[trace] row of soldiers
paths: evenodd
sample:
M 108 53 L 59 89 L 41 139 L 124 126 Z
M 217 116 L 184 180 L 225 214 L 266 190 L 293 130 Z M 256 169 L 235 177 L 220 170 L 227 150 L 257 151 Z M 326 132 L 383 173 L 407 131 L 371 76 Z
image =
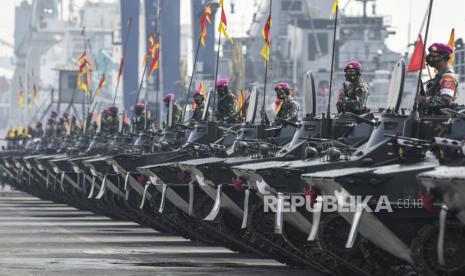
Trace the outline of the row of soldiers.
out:
M 426 115 L 441 114 L 440 109 L 452 106 L 457 95 L 458 80 L 449 63 L 450 58 L 454 51 L 448 44 L 434 43 L 428 49 L 429 53 L 426 57 L 426 63 L 437 71 L 436 76 L 426 83 L 426 91 L 422 85 L 417 101 L 420 113 Z M 57 112 L 53 111 L 44 130 L 39 121 L 34 128 L 29 127 L 20 133 L 12 129 L 8 131 L 6 140 L 10 141 L 28 136 L 33 138 L 46 136 L 81 135 L 85 131 L 87 135 L 95 135 L 98 127 L 93 113 L 88 113 L 82 125 L 74 114 L 70 120 L 67 111 L 59 119 Z M 344 66 L 345 80 L 337 98 L 336 105 L 339 113 L 349 112 L 357 114 L 361 114 L 368 111 L 366 106 L 369 94 L 369 87 L 362 77 L 362 65 L 356 61 L 351 61 Z M 237 109 L 236 98 L 230 91 L 228 79 L 221 79 L 216 82 L 217 104 L 214 115 L 217 122 L 232 124 L 241 122 L 240 113 Z M 300 109 L 298 103 L 292 98 L 289 83 L 281 82 L 275 85 L 276 98 L 275 103 L 276 117 L 291 121 L 297 121 Z M 117 106 L 111 106 L 103 111 L 100 124 L 100 132 L 104 134 L 116 133 L 120 127 L 120 120 Z M 134 106 L 134 116 L 132 120 L 133 131 L 140 131 L 153 126 L 153 120 L 147 116 L 144 103 L 139 103 Z M 171 92 L 166 94 L 163 100 L 167 114 L 172 107 L 172 124 L 166 124 L 166 128 L 182 124 L 182 109 L 176 101 L 174 94 Z M 194 93 L 192 105 L 193 113 L 190 122 L 200 121 L 204 113 L 205 105 L 205 94 L 198 88 Z M 123 129 L 129 129 L 129 123 L 125 119 L 122 123 Z M 206 114 L 211 118 L 210 109 Z
M 428 49 L 429 53 L 426 57 L 426 61 L 428 65 L 436 70 L 437 74 L 426 83 L 426 91 L 421 84 L 419 95 L 416 100 L 418 104 L 420 114 L 427 115 L 441 115 L 441 109 L 444 108 L 452 107 L 457 96 L 458 80 L 449 62 L 454 51 L 448 44 L 440 43 L 434 43 Z M 346 112 L 351 112 L 357 114 L 367 112 L 366 105 L 369 93 L 369 89 L 367 84 L 361 76 L 362 66 L 358 61 L 352 61 L 347 64 L 344 69 L 346 81 L 340 91 L 337 102 L 337 108 L 339 113 Z

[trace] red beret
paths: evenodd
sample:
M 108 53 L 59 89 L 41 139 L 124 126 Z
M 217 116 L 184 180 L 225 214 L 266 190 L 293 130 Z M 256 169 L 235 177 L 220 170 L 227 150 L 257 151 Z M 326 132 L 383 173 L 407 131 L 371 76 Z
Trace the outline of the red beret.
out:
M 440 43 L 433 43 L 428 49 L 428 50 L 431 54 L 431 52 L 443 53 L 452 54 L 454 50 L 448 44 Z
M 275 86 L 275 90 L 289 90 L 289 84 L 285 82 L 281 82 L 279 83 Z
M 352 61 L 348 63 L 345 66 L 344 71 L 351 70 L 349 69 L 361 70 L 362 66 L 358 61 Z

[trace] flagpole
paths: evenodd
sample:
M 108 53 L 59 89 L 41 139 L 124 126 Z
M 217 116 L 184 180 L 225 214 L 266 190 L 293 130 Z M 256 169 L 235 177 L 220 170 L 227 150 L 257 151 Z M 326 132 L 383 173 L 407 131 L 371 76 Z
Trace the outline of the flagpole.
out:
M 423 46 L 422 55 L 421 61 L 423 62 L 425 59 L 425 50 L 427 42 L 429 31 L 433 2 L 433 0 L 430 0 L 428 12 L 427 23 L 425 33 L 425 37 Z M 423 66 L 420 66 L 420 68 L 418 76 L 418 80 L 416 90 L 415 98 L 412 112 L 416 112 L 418 109 L 418 104 L 417 100 L 420 92 L 421 90 L 420 88 L 422 84 L 422 78 Z
M 267 84 L 268 68 L 268 64 L 271 58 L 269 54 L 268 57 L 268 59 L 265 59 L 265 66 L 264 83 L 263 100 L 261 112 L 262 116 L 262 123 L 266 122 L 265 121 L 266 116 L 264 116 L 265 112 L 266 98 L 266 88 Z M 271 18 L 272 12 L 272 0 L 270 0 L 269 12 L 269 16 L 267 20 L 268 20 Z M 271 48 L 271 40 L 270 38 L 270 43 L 269 48 Z M 270 25 L 270 34 L 271 32 L 271 23 Z
M 189 83 L 188 89 L 186 92 L 186 98 L 185 103 L 183 109 L 182 117 L 181 122 L 184 122 L 186 111 L 189 99 L 190 92 L 192 88 L 193 80 L 195 73 L 196 63 L 197 63 L 200 46 L 202 37 L 202 34 L 200 34 L 196 49 L 192 71 L 192 72 Z
M 327 110 L 326 114 L 327 118 L 330 118 L 331 110 L 331 102 L 332 88 L 334 69 L 336 45 L 337 25 L 338 17 L 339 6 L 337 3 L 335 12 L 334 29 L 333 38 L 332 49 L 331 68 L 330 72 L 329 91 L 328 99 Z
M 120 71 L 117 80 L 117 84 L 116 84 L 113 102 L 112 106 L 113 105 L 114 107 L 115 104 L 117 93 L 119 86 L 121 77 L 120 72 L 122 74 L 124 66 L 124 61 L 125 55 L 127 48 L 128 40 L 129 42 L 130 33 L 132 25 L 132 16 L 129 16 L 127 26 L 128 24 L 128 31 L 127 36 L 124 43 L 123 48 L 123 54 L 120 63 Z

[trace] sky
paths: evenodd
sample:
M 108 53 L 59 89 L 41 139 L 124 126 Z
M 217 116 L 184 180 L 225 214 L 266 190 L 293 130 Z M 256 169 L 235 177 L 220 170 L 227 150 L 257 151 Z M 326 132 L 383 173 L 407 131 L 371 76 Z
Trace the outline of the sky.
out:
M 404 52 L 408 43 L 409 25 L 411 19 L 411 40 L 414 40 L 418 33 L 428 5 L 430 0 L 377 0 L 377 14 L 391 16 L 392 30 L 397 31 L 396 35 L 390 37 L 387 42 L 389 48 L 395 51 Z M 433 7 L 430 34 L 427 44 L 430 42 L 447 42 L 452 28 L 456 27 L 456 38 L 465 37 L 465 0 L 435 0 Z M 14 7 L 19 4 L 22 0 L 1 0 L 2 4 L 2 9 L 0 9 L 0 38 L 9 42 L 13 42 L 14 18 Z M 230 1 L 234 1 L 236 8 L 236 14 L 228 17 L 231 28 L 231 34 L 234 35 L 234 30 L 247 29 L 248 21 L 251 17 L 253 11 L 250 7 L 250 3 L 257 2 L 252 0 L 225 0 L 226 5 Z M 354 0 L 341 0 L 341 7 L 346 7 L 345 12 L 349 14 L 361 14 L 362 9 L 361 4 Z M 199 0 L 181 0 L 183 7 L 190 1 L 201 1 Z M 74 0 L 77 4 L 86 2 L 84 0 Z M 332 0 L 319 0 L 322 1 L 334 1 Z M 184 10 L 183 14 L 189 13 Z

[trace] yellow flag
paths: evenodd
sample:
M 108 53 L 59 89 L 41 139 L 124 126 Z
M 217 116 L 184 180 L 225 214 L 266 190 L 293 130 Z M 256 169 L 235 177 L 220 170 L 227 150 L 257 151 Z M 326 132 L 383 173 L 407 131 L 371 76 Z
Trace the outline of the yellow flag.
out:
M 218 32 L 221 33 L 227 38 L 234 44 L 234 43 L 227 31 L 227 20 L 223 4 L 223 0 L 220 0 L 219 5 L 221 8 L 221 18 L 218 29 Z
M 450 56 L 450 58 L 448 62 L 449 65 L 453 65 L 455 58 L 455 29 L 453 28 L 450 35 L 450 40 L 449 38 L 448 44 L 454 51 Z
M 332 19 L 333 14 L 335 14 L 337 9 L 338 9 L 339 4 L 339 0 L 334 0 L 334 3 L 332 7 L 330 15 L 330 19 Z
M 24 92 L 25 91 L 21 90 L 18 98 L 18 105 L 21 109 L 24 105 Z

